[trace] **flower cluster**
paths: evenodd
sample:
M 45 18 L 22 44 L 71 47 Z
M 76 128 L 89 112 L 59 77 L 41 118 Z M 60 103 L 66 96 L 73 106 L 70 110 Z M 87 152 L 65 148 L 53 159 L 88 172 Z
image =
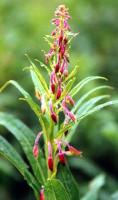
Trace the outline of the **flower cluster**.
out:
M 70 96 L 68 92 L 65 93 L 65 89 L 66 87 L 65 83 L 68 76 L 69 56 L 69 37 L 71 29 L 68 23 L 68 21 L 70 18 L 68 11 L 68 10 L 64 5 L 60 5 L 57 9 L 55 13 L 55 17 L 52 21 L 52 22 L 56 27 L 51 34 L 50 38 L 51 38 L 50 46 L 50 50 L 49 51 L 45 56 L 46 63 L 49 64 L 52 70 L 50 74 L 50 78 L 49 91 L 50 95 L 48 99 L 48 104 L 49 108 L 47 108 L 50 114 L 50 121 L 51 127 L 54 127 L 51 129 L 52 133 L 54 128 L 59 122 L 59 112 L 63 112 L 65 119 L 63 125 L 65 126 L 71 121 L 75 123 L 76 121 L 76 116 L 70 111 L 70 107 L 73 107 L 75 103 L 71 96 Z M 53 173 L 57 167 L 58 162 L 59 162 L 64 165 L 66 164 L 66 160 L 65 155 L 77 155 L 75 156 L 81 155 L 81 151 L 80 151 L 76 149 L 65 141 L 64 141 L 62 136 L 62 138 L 57 138 L 53 135 L 51 138 L 49 133 L 47 140 L 46 139 L 47 154 L 46 152 L 47 163 L 48 169 L 50 173 Z M 38 92 L 36 90 L 36 95 L 41 104 L 41 108 L 42 114 L 46 114 L 46 105 L 45 98 L 44 96 L 40 96 Z M 35 158 L 38 158 L 39 151 L 38 146 L 39 140 L 42 134 L 42 132 L 40 132 L 37 136 L 34 145 L 33 149 L 33 153 Z M 43 200 L 44 198 L 44 187 L 40 192 L 40 199 Z M 68 131 L 67 131 L 62 135 L 66 135 Z

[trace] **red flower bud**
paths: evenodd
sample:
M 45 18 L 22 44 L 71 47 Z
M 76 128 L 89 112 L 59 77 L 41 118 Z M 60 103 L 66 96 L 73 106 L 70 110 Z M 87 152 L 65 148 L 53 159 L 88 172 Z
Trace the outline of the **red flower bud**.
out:
M 53 171 L 53 163 L 52 150 L 52 146 L 50 142 L 48 142 L 48 166 L 51 171 Z
M 56 123 L 57 123 L 58 119 L 56 113 L 54 112 L 52 112 L 51 115 L 52 120 Z
M 51 90 L 54 95 L 55 92 L 55 84 L 51 84 Z
M 62 90 L 59 84 L 57 91 L 56 98 L 57 99 L 59 99 L 61 95 Z
M 55 73 L 57 73 L 58 72 L 60 67 L 58 62 L 55 66 Z
M 51 171 L 53 171 L 53 158 L 52 157 L 48 157 L 48 166 Z
M 43 187 L 40 191 L 40 195 L 39 200 L 45 200 L 44 194 L 44 190 Z
M 36 143 L 33 148 L 33 154 L 36 159 L 38 158 L 39 151 L 38 146 Z
M 61 152 L 57 155 L 59 155 L 59 159 L 61 163 L 61 164 L 65 165 L 65 157 L 63 152 Z

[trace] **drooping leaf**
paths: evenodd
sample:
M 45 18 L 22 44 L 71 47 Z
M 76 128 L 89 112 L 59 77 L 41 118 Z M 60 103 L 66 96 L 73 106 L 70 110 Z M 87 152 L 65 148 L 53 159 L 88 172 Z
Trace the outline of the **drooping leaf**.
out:
M 97 200 L 98 198 L 98 194 L 102 186 L 104 185 L 105 181 L 105 177 L 103 174 L 98 176 L 90 183 L 89 188 L 89 190 L 85 196 L 80 199 L 82 200 Z
M 65 188 L 62 183 L 58 180 L 56 179 L 51 179 L 53 180 L 48 180 L 45 186 L 45 194 L 46 200 L 71 200 L 69 197 L 69 196 Z
M 40 183 L 44 183 L 45 181 L 45 177 L 42 168 L 41 163 L 37 163 L 39 162 L 34 158 L 32 151 L 33 146 L 35 138 L 35 136 L 31 130 L 24 124 L 22 122 L 11 115 L 9 114 L 0 112 L 0 125 L 4 126 L 6 128 L 14 135 L 21 145 L 24 152 L 25 153 L 28 160 L 32 168 L 35 175 L 35 176 Z
M 70 199 L 73 200 L 77 200 L 81 199 L 79 197 L 79 190 L 78 185 L 73 176 L 71 173 L 71 172 L 67 166 L 62 166 L 61 164 L 58 168 L 58 172 L 57 176 L 63 184 L 66 189 L 66 190 L 68 193 Z
M 92 77 L 88 77 L 79 82 L 71 91 L 70 94 L 73 98 L 83 87 L 84 86 L 90 82 L 94 80 L 100 79 L 107 80 L 106 78 L 99 76 L 90 76 Z
M 22 159 L 21 157 L 11 145 L 1 136 L 0 137 L 0 155 L 7 159 L 14 165 L 24 178 L 26 180 L 28 184 L 33 190 L 36 196 L 37 194 L 38 196 L 38 188 L 39 186 L 37 182 L 32 175 L 28 170 L 28 167 Z
M 39 112 L 40 110 L 39 106 L 34 102 L 32 98 L 29 94 L 29 93 L 24 90 L 16 81 L 12 80 L 11 80 L 7 82 L 0 88 L 0 92 L 1 92 L 10 84 L 14 85 L 20 92 L 24 97 L 25 99 L 23 100 L 27 100 L 26 101 L 30 106 L 31 108 L 37 116 L 39 118 L 41 113 Z

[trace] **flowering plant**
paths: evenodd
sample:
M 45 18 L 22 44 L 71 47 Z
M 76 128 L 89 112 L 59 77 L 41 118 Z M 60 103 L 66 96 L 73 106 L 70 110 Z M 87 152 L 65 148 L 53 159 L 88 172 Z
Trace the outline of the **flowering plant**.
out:
M 45 200 L 43 199 L 52 200 L 54 199 L 59 200 L 78 200 L 79 198 L 78 186 L 71 173 L 68 167 L 66 156 L 81 156 L 82 152 L 70 144 L 72 138 L 75 133 L 77 127 L 81 120 L 104 107 L 117 103 L 117 100 L 107 102 L 99 104 L 99 101 L 103 100 L 109 97 L 109 95 L 102 95 L 89 98 L 91 95 L 98 90 L 111 88 L 111 87 L 104 85 L 95 88 L 80 97 L 76 104 L 74 99 L 76 95 L 86 84 L 97 79 L 106 80 L 104 77 L 96 76 L 87 77 L 75 85 L 74 85 L 79 66 L 75 66 L 69 74 L 69 55 L 70 41 L 78 34 L 72 33 L 68 22 L 70 18 L 68 10 L 64 5 L 60 5 L 55 12 L 55 18 L 51 21 L 56 27 L 50 36 L 44 37 L 50 46 L 49 52 L 45 54 L 45 58 L 46 64 L 40 63 L 46 70 L 49 76 L 49 85 L 42 75 L 39 68 L 30 60 L 30 67 L 25 68 L 30 71 L 35 91 L 35 95 L 38 101 L 38 103 L 34 101 L 30 94 L 23 89 L 16 81 L 12 80 L 8 81 L 1 89 L 1 92 L 7 85 L 12 84 L 20 91 L 23 96 L 21 99 L 27 102 L 36 115 L 39 121 L 42 130 L 38 133 L 36 137 L 30 129 L 20 121 L 11 115 L 6 113 L 0 113 L 0 124 L 6 127 L 17 139 L 20 143 L 32 169 L 32 171 L 28 170 L 28 164 L 25 163 L 21 157 L 11 145 L 0 135 L 0 154 L 7 159 L 17 168 L 34 192 L 36 199 Z M 44 152 L 40 147 L 40 142 L 41 136 L 43 138 L 44 148 Z

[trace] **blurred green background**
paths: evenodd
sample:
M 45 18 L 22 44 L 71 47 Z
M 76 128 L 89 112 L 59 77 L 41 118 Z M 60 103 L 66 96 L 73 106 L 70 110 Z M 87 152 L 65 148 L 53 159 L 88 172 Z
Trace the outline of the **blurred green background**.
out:
M 94 75 L 101 75 L 107 77 L 109 80 L 108 84 L 113 86 L 114 89 L 111 93 L 112 99 L 118 99 L 118 25 L 117 21 L 118 17 L 118 1 L 108 0 L 49 0 L 51 1 L 43 0 L 24 0 L 0 0 L 0 86 L 10 79 L 14 79 L 18 82 L 34 96 L 33 86 L 28 73 L 22 69 L 30 64 L 25 56 L 26 52 L 33 60 L 37 58 L 44 62 L 44 56 L 42 50 L 48 51 L 49 48 L 43 37 L 51 32 L 53 28 L 50 24 L 50 22 L 53 17 L 55 8 L 60 4 L 64 3 L 69 7 L 72 18 L 70 22 L 72 28 L 74 32 L 80 31 L 79 37 L 75 38 L 73 41 L 71 51 L 71 67 L 74 67 L 75 64 L 79 62 L 80 70 L 77 78 L 80 80 L 84 77 Z M 82 196 L 88 189 L 88 183 L 97 175 L 102 173 L 106 175 L 106 180 L 98 199 L 100 200 L 111 199 L 110 195 L 118 190 L 118 106 L 114 106 L 114 107 L 106 109 L 90 117 L 82 122 L 78 128 L 74 137 L 72 143 L 83 151 L 83 158 L 79 159 L 73 158 L 69 160 L 71 168 L 80 186 L 80 195 Z M 0 158 L 0 200 L 29 200 L 33 199 L 32 192 L 28 187 L 19 174 L 8 162 Z M 18 101 L 19 94 L 14 88 L 10 87 L 0 95 L 0 111 L 6 111 L 14 114 L 30 127 L 36 132 L 39 129 L 36 118 L 30 109 L 25 103 Z M 0 133 L 4 135 L 15 147 L 20 152 L 20 147 L 14 138 L 4 129 L 0 126 Z M 83 92 L 88 91 L 91 87 L 99 85 L 99 82 L 95 82 L 86 86 Z

